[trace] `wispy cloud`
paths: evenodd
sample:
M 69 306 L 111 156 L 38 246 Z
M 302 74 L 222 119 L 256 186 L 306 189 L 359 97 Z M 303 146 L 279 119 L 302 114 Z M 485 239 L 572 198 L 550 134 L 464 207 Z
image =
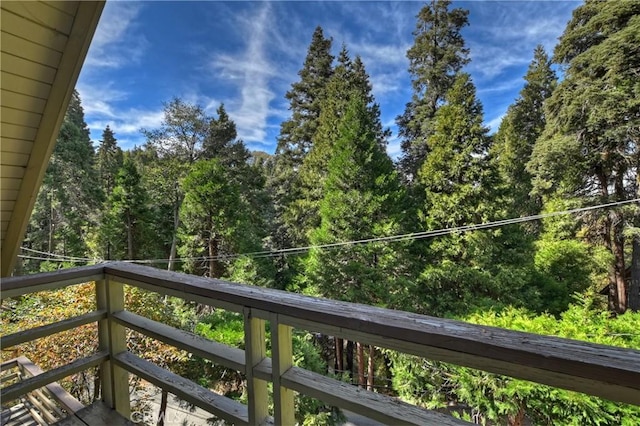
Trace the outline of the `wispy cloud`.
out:
M 469 68 L 475 75 L 487 80 L 495 78 L 505 73 L 509 68 L 526 66 L 532 59 L 533 48 L 540 43 L 550 54 L 553 49 L 566 24 L 567 11 L 575 7 L 575 2 L 566 1 L 562 2 L 492 2 L 488 3 L 478 2 L 473 4 L 472 14 L 471 18 L 481 22 L 465 29 L 471 52 L 472 61 Z
M 281 70 L 271 61 L 270 56 L 278 53 L 270 44 L 270 40 L 275 40 L 284 49 L 285 41 L 271 30 L 274 20 L 272 7 L 269 3 L 265 3 L 259 8 L 249 15 L 235 15 L 236 24 L 245 31 L 246 46 L 233 53 L 215 53 L 210 61 L 210 69 L 215 78 L 223 79 L 237 88 L 239 95 L 236 100 L 228 104 L 229 114 L 236 124 L 239 137 L 248 143 L 260 144 L 267 143 L 267 132 L 269 117 L 273 115 L 273 111 L 270 105 L 276 96 L 271 87 L 273 79 L 280 78 Z
M 106 4 L 85 62 L 85 67 L 106 67 L 117 68 L 126 64 L 139 61 L 148 45 L 147 39 L 139 32 L 135 31 L 135 24 L 143 5 L 135 2 L 121 2 L 113 1 Z
M 107 124 L 116 133 L 116 137 L 123 148 L 129 148 L 135 145 L 142 145 L 144 138 L 140 132 L 140 128 L 156 128 L 161 124 L 163 117 L 163 110 L 159 108 L 156 111 L 130 107 L 122 108 L 119 103 L 128 99 L 129 94 L 116 88 L 112 82 L 104 82 L 99 85 L 80 83 L 76 87 L 80 95 L 88 126 L 92 131 L 92 139 L 98 140 Z
M 490 128 L 490 133 L 495 133 L 498 129 L 505 115 L 504 113 L 486 122 L 486 126 Z

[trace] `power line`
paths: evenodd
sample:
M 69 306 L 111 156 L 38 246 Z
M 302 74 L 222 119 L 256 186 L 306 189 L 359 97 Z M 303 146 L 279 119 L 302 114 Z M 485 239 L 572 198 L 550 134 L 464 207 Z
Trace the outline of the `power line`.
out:
M 194 261 L 228 260 L 246 256 L 254 258 L 263 258 L 287 255 L 303 254 L 312 249 L 329 249 L 344 246 L 352 246 L 378 242 L 396 242 L 429 238 L 456 233 L 461 233 L 478 230 L 487 229 L 552 217 L 579 213 L 633 203 L 640 202 L 640 198 L 620 201 L 597 205 L 535 215 L 476 224 L 464 225 L 458 227 L 419 232 L 349 241 L 289 248 L 267 251 L 259 251 L 246 253 L 214 256 L 190 257 L 173 260 L 177 262 Z M 168 259 L 149 259 L 147 260 L 128 260 L 124 262 L 137 263 L 158 263 L 171 261 Z
M 55 258 L 53 257 L 43 257 L 24 255 L 18 255 L 17 257 L 22 259 L 39 260 L 57 262 L 81 263 L 84 263 L 89 262 L 94 260 L 86 259 L 88 260 L 74 259 Z
M 633 203 L 640 202 L 640 198 L 620 201 L 591 206 L 508 219 L 476 224 L 465 225 L 452 228 L 443 228 L 435 230 L 409 233 L 391 236 L 379 237 L 317 245 L 313 245 L 273 250 L 268 250 L 236 254 L 212 256 L 188 257 L 173 259 L 174 262 L 225 260 L 231 260 L 246 256 L 253 258 L 266 258 L 287 255 L 303 254 L 313 249 L 331 249 L 346 246 L 362 245 L 377 242 L 398 242 L 430 238 L 457 233 L 461 233 L 494 228 L 552 217 L 579 213 Z M 54 259 L 19 255 L 23 258 L 65 262 L 99 262 L 105 260 L 75 257 L 40 251 L 22 247 L 22 249 L 33 252 L 58 257 Z M 141 259 L 139 260 L 122 260 L 125 262 L 142 264 L 165 263 L 173 260 L 170 259 Z
M 21 249 L 26 251 L 43 255 L 46 255 L 54 257 L 61 259 L 63 258 L 66 259 L 82 261 L 91 261 L 92 259 L 85 258 L 65 255 L 42 251 L 29 248 L 25 247 L 21 247 Z

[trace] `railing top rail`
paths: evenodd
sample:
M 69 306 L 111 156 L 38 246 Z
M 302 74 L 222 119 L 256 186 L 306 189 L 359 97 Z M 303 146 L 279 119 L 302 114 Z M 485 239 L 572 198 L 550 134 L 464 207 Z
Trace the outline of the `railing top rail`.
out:
M 602 396 L 612 399 L 640 404 L 640 351 L 597 344 L 550 336 L 545 336 L 391 310 L 365 305 L 336 301 L 162 270 L 123 262 L 115 262 L 34 275 L 3 279 L 0 286 L 3 298 L 49 289 L 80 282 L 108 278 L 125 283 L 144 285 L 161 293 L 165 290 L 169 293 L 218 302 L 232 306 L 250 308 L 255 316 L 270 320 L 272 315 L 277 315 L 280 322 L 312 331 L 331 333 L 388 348 L 462 365 Z
M 29 275 L 9 277 L 4 277 L 0 279 L 0 297 L 3 299 L 10 297 L 14 297 L 38 291 L 45 290 L 66 284 L 80 283 L 86 281 L 90 281 L 103 278 L 104 274 L 104 264 L 99 264 L 66 269 L 61 269 L 56 271 Z
M 386 338 L 482 358 L 505 362 L 622 386 L 640 391 L 640 351 L 603 345 L 568 339 L 527 333 L 391 310 L 364 305 L 317 298 L 292 293 L 155 269 L 143 266 L 119 262 L 105 264 L 105 275 L 116 277 L 126 283 L 127 279 L 147 283 L 159 288 L 165 288 L 255 309 Z

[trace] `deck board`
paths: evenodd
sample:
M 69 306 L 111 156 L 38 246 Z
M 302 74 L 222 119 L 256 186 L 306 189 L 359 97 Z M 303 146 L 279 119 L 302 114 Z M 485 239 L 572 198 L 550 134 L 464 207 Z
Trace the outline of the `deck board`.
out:
M 72 415 L 55 423 L 56 426 L 97 426 L 110 425 L 108 426 L 134 425 L 134 423 L 121 416 L 101 401 L 97 401 Z

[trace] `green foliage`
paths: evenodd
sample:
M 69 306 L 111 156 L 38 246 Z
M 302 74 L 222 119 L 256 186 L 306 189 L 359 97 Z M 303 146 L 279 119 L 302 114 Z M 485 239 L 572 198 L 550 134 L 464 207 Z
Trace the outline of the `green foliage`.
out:
M 114 187 L 105 204 L 105 212 L 97 232 L 96 251 L 99 256 L 104 259 L 145 259 L 155 254 L 153 250 L 154 245 L 151 223 L 153 219 L 149 205 L 150 201 L 147 193 L 142 184 L 142 178 L 133 160 L 127 157 L 117 175 Z
M 468 11 L 460 8 L 449 10 L 450 0 L 443 0 L 428 3 L 418 12 L 413 46 L 406 52 L 410 63 L 409 69 L 413 91 L 412 99 L 407 105 L 404 113 L 397 120 L 402 141 L 401 147 L 403 152 L 399 165 L 405 177 L 411 182 L 415 179 L 429 150 L 426 141 L 433 131 L 432 122 L 447 93 L 452 86 L 457 74 L 469 61 L 469 52 L 460 33 L 462 28 L 468 25 Z
M 400 218 L 403 196 L 397 175 L 390 160 L 381 147 L 376 137 L 376 126 L 361 94 L 352 91 L 345 113 L 338 126 L 338 136 L 330 156 L 324 188 L 324 195 L 319 208 L 321 223 L 311 234 L 311 241 L 315 245 L 393 235 L 399 232 Z M 312 287 L 310 291 L 335 299 L 381 304 L 385 304 L 388 295 L 395 286 L 394 279 L 399 268 L 397 256 L 400 245 L 392 246 L 382 242 L 364 245 L 335 248 L 330 250 L 312 249 L 307 260 L 304 278 Z
M 25 238 L 25 246 L 42 251 L 80 257 L 85 257 L 87 252 L 86 237 L 98 219 L 98 209 L 101 204 L 103 196 L 94 165 L 95 153 L 89 137 L 89 130 L 84 120 L 84 113 L 78 93 L 74 91 L 42 184 L 40 188 Z M 32 265 L 24 265 L 27 270 L 39 270 L 37 262 Z
M 637 78 L 640 67 L 638 47 L 640 43 L 640 5 L 634 1 L 604 2 L 590 0 L 576 9 L 554 52 L 554 61 L 564 66 L 564 79 L 545 103 L 546 127 L 534 147 L 528 170 L 534 176 L 533 189 L 542 195 L 556 195 L 560 197 L 579 197 L 597 203 L 626 200 L 635 197 L 629 183 L 636 181 L 639 165 L 637 135 L 634 131 L 640 124 L 640 85 Z M 622 314 L 626 308 L 625 280 L 625 248 L 624 227 L 634 219 L 622 208 L 584 216 L 583 222 L 594 231 L 591 241 L 605 246 L 614 255 L 610 285 L 610 309 Z
M 96 153 L 97 159 L 96 164 L 103 191 L 107 197 L 111 194 L 116 184 L 116 177 L 120 168 L 123 164 L 123 151 L 118 145 L 113 131 L 107 126 L 103 132 L 101 140 Z
M 506 198 L 504 202 L 508 207 L 506 217 L 525 216 L 537 214 L 540 210 L 540 198 L 531 196 L 532 186 L 532 176 L 526 171 L 526 165 L 530 158 L 534 144 L 544 129 L 546 122 L 543 106 L 544 102 L 551 94 L 556 85 L 556 77 L 551 67 L 551 62 L 543 48 L 540 44 L 535 50 L 533 59 L 524 78 L 526 83 L 515 103 L 510 106 L 495 137 L 495 142 L 491 149 L 492 160 L 499 172 Z M 529 233 L 536 230 L 529 224 L 524 224 L 525 230 Z
M 460 410 L 485 422 L 494 422 L 500 424 L 517 424 L 525 418 L 534 424 L 561 425 L 636 424 L 640 419 L 640 407 L 616 403 L 574 392 L 553 388 L 543 385 L 396 353 L 392 353 L 394 388 L 403 399 L 431 408 L 447 407 L 450 402 L 455 402 Z M 612 320 L 607 312 L 594 309 L 588 299 L 582 299 L 579 304 L 571 305 L 559 320 L 551 315 L 534 315 L 524 310 L 511 308 L 499 311 L 488 310 L 467 316 L 465 320 L 474 323 L 540 334 L 551 335 L 609 345 L 640 349 L 640 338 L 635 327 L 640 318 L 637 313 L 628 313 Z

